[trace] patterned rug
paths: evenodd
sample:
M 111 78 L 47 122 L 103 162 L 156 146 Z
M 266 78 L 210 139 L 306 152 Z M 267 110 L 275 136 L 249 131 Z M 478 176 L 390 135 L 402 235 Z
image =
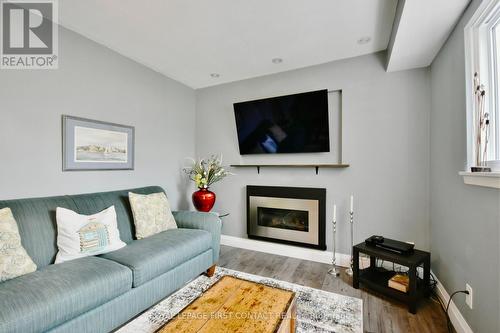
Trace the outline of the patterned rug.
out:
M 363 333 L 363 323 L 362 300 L 360 299 L 328 292 L 291 283 L 283 281 L 218 267 L 213 277 L 209 278 L 203 275 L 197 278 L 175 293 L 165 299 L 117 331 L 119 333 L 153 333 L 161 327 L 223 276 L 228 275 L 247 280 L 294 291 L 297 295 L 297 333 L 325 333 L 329 332 L 342 333 Z

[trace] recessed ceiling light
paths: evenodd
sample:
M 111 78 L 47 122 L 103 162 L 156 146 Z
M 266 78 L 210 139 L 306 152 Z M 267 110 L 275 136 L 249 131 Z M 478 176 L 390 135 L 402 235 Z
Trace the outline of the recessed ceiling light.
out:
M 363 45 L 361 44 L 366 44 L 370 42 L 371 41 L 371 37 L 366 36 L 361 38 L 357 41 L 357 43 Z
M 282 63 L 283 61 L 283 59 L 281 58 L 273 58 L 272 61 L 272 63 L 277 64 Z
M 219 78 L 220 76 L 220 74 L 216 73 L 212 73 L 209 75 L 213 78 Z

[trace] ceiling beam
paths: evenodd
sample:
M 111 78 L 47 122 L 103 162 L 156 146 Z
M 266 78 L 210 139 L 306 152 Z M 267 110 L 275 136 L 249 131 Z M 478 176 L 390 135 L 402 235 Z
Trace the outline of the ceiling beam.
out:
M 426 67 L 430 65 L 452 31 L 470 2 L 470 0 L 447 0 L 443 1 L 427 0 L 399 0 L 396 10 L 396 15 L 387 51 L 387 71 L 389 72 Z

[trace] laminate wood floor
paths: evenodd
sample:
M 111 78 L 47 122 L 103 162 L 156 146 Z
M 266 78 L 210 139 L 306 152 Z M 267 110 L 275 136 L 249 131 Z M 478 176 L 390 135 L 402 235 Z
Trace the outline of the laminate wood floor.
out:
M 357 290 L 351 287 L 351 278 L 345 274 L 345 269 L 341 269 L 341 276 L 336 279 L 327 273 L 330 265 L 314 262 L 225 246 L 221 246 L 221 254 L 218 266 L 253 274 L 273 278 L 345 295 L 351 296 L 363 299 L 363 323 L 365 332 L 383 333 L 388 332 L 398 333 L 402 332 L 415 333 L 447 333 L 446 318 L 440 304 L 436 300 L 428 299 L 420 302 L 416 315 L 411 314 L 407 311 L 407 307 L 403 304 L 362 288 Z

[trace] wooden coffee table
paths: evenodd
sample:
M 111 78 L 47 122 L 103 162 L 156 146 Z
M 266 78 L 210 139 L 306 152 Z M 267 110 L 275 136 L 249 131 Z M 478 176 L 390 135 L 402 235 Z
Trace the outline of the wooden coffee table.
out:
M 180 313 L 156 332 L 164 333 L 173 332 L 177 333 L 192 332 L 221 333 L 225 332 L 258 333 L 284 333 L 295 332 L 296 308 L 295 292 L 271 287 L 261 284 L 244 280 L 229 276 L 224 276 L 204 293 L 185 308 Z

